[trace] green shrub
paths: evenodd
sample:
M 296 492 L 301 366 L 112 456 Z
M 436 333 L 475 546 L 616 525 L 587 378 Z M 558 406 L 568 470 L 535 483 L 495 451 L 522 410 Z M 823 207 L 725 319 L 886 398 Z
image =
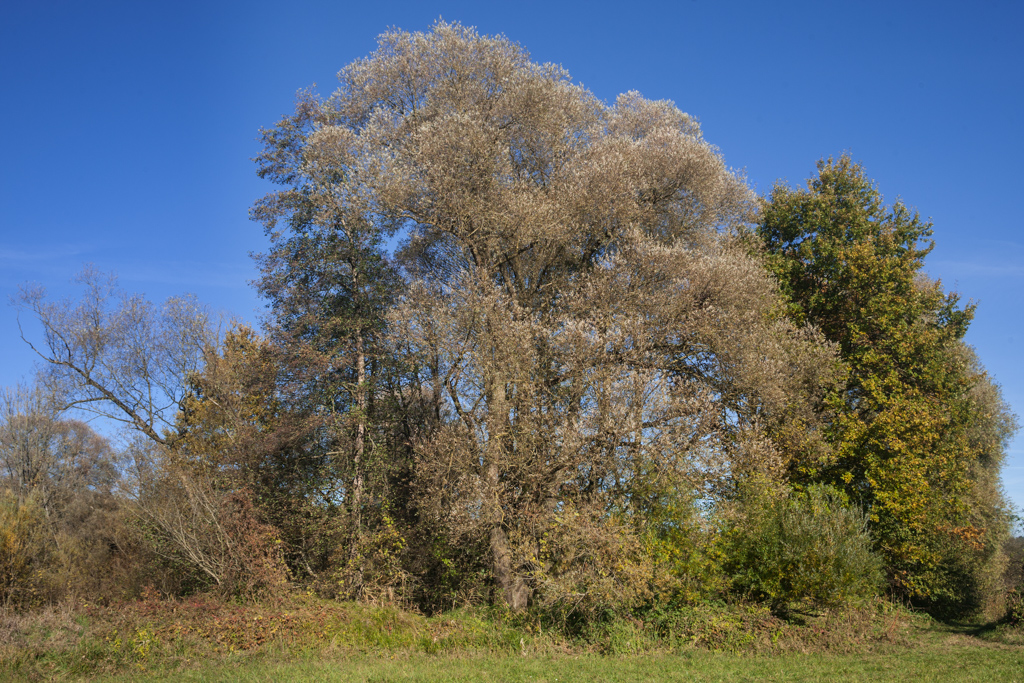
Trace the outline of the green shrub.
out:
M 1020 626 L 1024 625 L 1024 592 L 1014 589 L 1009 592 L 1006 597 L 1006 612 L 1001 622 L 1014 626 Z
M 728 586 L 728 578 L 723 571 L 722 561 L 720 525 L 716 517 L 707 515 L 700 507 L 700 492 L 666 478 L 659 479 L 656 475 L 643 477 L 633 485 L 632 504 L 639 522 L 643 553 L 648 556 L 651 567 L 650 579 L 652 599 L 649 607 L 655 609 L 675 605 L 691 605 L 710 599 L 720 599 Z
M 1000 622 L 1014 626 L 1024 626 L 1024 538 L 1016 537 L 1007 540 L 1004 545 L 1006 560 L 1003 578 L 1004 599 L 1003 604 L 1004 613 Z
M 830 487 L 814 486 L 804 492 L 781 496 L 763 492 L 750 494 L 745 502 L 744 518 L 726 532 L 726 569 L 731 573 L 733 589 L 745 596 L 769 603 L 773 610 L 782 611 L 804 604 L 822 607 L 848 604 L 875 594 L 882 582 L 881 562 L 872 552 L 864 514 L 848 504 L 842 493 Z

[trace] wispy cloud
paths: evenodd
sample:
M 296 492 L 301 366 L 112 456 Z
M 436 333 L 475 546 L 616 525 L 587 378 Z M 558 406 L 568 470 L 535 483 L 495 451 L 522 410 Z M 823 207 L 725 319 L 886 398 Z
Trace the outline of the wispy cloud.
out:
M 123 267 L 117 271 L 118 278 L 129 289 L 140 284 L 149 283 L 181 287 L 189 291 L 210 287 L 248 289 L 250 279 L 256 278 L 257 273 L 254 267 L 246 267 L 237 263 L 205 263 L 195 262 L 183 263 L 170 262 L 160 264 L 157 268 L 135 266 Z
M 1016 249 L 1024 251 L 1024 243 L 1007 240 L 983 239 L 980 243 L 987 245 L 993 245 L 1003 249 L 1009 248 L 1012 249 Z
M 937 260 L 929 263 L 927 269 L 933 276 L 938 275 L 947 278 L 954 276 L 972 276 L 1002 278 L 1015 278 L 1024 277 L 1024 264 L 989 263 L 974 261 L 945 261 Z
M 5 262 L 12 265 L 17 264 L 28 264 L 84 255 L 92 250 L 74 245 L 61 245 L 59 246 L 50 246 L 36 250 L 10 249 L 0 248 L 0 262 Z

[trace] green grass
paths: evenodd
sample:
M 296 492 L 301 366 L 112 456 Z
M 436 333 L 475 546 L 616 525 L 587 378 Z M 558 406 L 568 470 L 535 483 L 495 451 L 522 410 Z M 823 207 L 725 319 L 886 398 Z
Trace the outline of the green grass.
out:
M 1024 681 L 1024 628 L 949 626 L 880 601 L 858 610 L 781 620 L 758 606 L 703 604 L 636 618 L 617 619 L 578 631 L 564 631 L 532 618 L 512 617 L 484 609 L 459 610 L 429 617 L 390 607 L 374 607 L 295 596 L 258 605 L 240 605 L 202 597 L 178 601 L 150 600 L 107 607 L 65 606 L 30 614 L 0 613 L 0 680 L 205 681 L 624 681 L 650 680 L 723 681 L 745 680 L 872 681 L 879 680 Z
M 618 657 L 612 656 L 474 657 L 453 658 L 448 656 L 366 657 L 327 659 L 308 657 L 292 662 L 267 661 L 262 658 L 244 658 L 188 670 L 149 676 L 140 671 L 103 680 L 116 681 L 155 681 L 159 680 L 227 682 L 332 681 L 493 681 L 526 682 L 583 681 L 936 681 L 979 682 L 1024 680 L 1024 651 L 969 647 L 962 650 L 849 655 L 812 654 L 764 655 L 747 656 L 698 651 L 676 655 Z

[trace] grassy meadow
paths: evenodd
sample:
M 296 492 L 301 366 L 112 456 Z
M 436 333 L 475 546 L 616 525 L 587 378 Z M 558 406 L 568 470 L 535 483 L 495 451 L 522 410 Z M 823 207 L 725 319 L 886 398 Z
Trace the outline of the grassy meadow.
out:
M 0 619 L 0 679 L 16 681 L 100 680 L 105 681 L 551 681 L 888 680 L 1005 681 L 1024 680 L 1024 631 L 1019 627 L 945 624 L 880 601 L 840 613 L 794 614 L 782 619 L 757 606 L 712 604 L 676 609 L 646 621 L 610 617 L 601 623 L 575 628 L 484 609 L 458 610 L 430 617 L 391 607 L 377 607 L 294 596 L 261 604 L 236 604 L 202 596 L 179 600 L 152 599 L 107 606 L 85 604 L 61 606 L 27 614 L 6 613 Z

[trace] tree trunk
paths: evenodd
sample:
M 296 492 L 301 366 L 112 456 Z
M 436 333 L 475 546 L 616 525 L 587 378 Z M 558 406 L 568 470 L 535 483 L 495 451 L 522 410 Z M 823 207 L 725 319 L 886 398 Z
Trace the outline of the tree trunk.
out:
M 531 592 L 521 576 L 516 574 L 511 546 L 503 524 L 505 516 L 501 501 L 501 464 L 505 458 L 505 437 L 509 427 L 509 416 L 505 396 L 505 384 L 498 369 L 493 367 L 486 395 L 488 408 L 487 423 L 488 434 L 486 478 L 490 488 L 493 508 L 490 513 L 494 524 L 490 532 L 490 546 L 492 557 L 492 571 L 504 602 L 512 611 L 521 611 L 526 608 Z
M 499 525 L 492 528 L 490 535 L 490 546 L 492 554 L 492 570 L 503 600 L 510 609 L 517 612 L 525 610 L 532 592 L 523 579 L 513 571 L 512 562 L 512 554 L 508 538 L 504 529 Z
M 513 502 L 507 500 L 503 490 L 502 473 L 510 457 L 514 457 L 514 446 L 509 436 L 511 428 L 506 382 L 507 367 L 501 362 L 505 331 L 502 325 L 504 320 L 501 316 L 495 321 L 493 312 L 484 310 L 483 315 L 486 332 L 479 346 L 480 357 L 486 360 L 483 368 L 486 440 L 482 453 L 483 477 L 487 487 L 485 515 L 491 526 L 489 534 L 492 572 L 502 599 L 512 611 L 525 611 L 532 591 L 516 571 L 517 567 L 505 526 L 506 519 L 516 517 L 516 511 L 505 507 Z M 484 285 L 484 291 L 489 290 L 489 285 Z
M 365 448 L 366 418 L 366 381 L 365 352 L 362 332 L 360 329 L 356 334 L 357 356 L 357 380 L 356 399 L 358 411 L 354 460 L 353 503 L 357 531 L 361 529 L 361 511 L 363 488 L 362 464 Z

